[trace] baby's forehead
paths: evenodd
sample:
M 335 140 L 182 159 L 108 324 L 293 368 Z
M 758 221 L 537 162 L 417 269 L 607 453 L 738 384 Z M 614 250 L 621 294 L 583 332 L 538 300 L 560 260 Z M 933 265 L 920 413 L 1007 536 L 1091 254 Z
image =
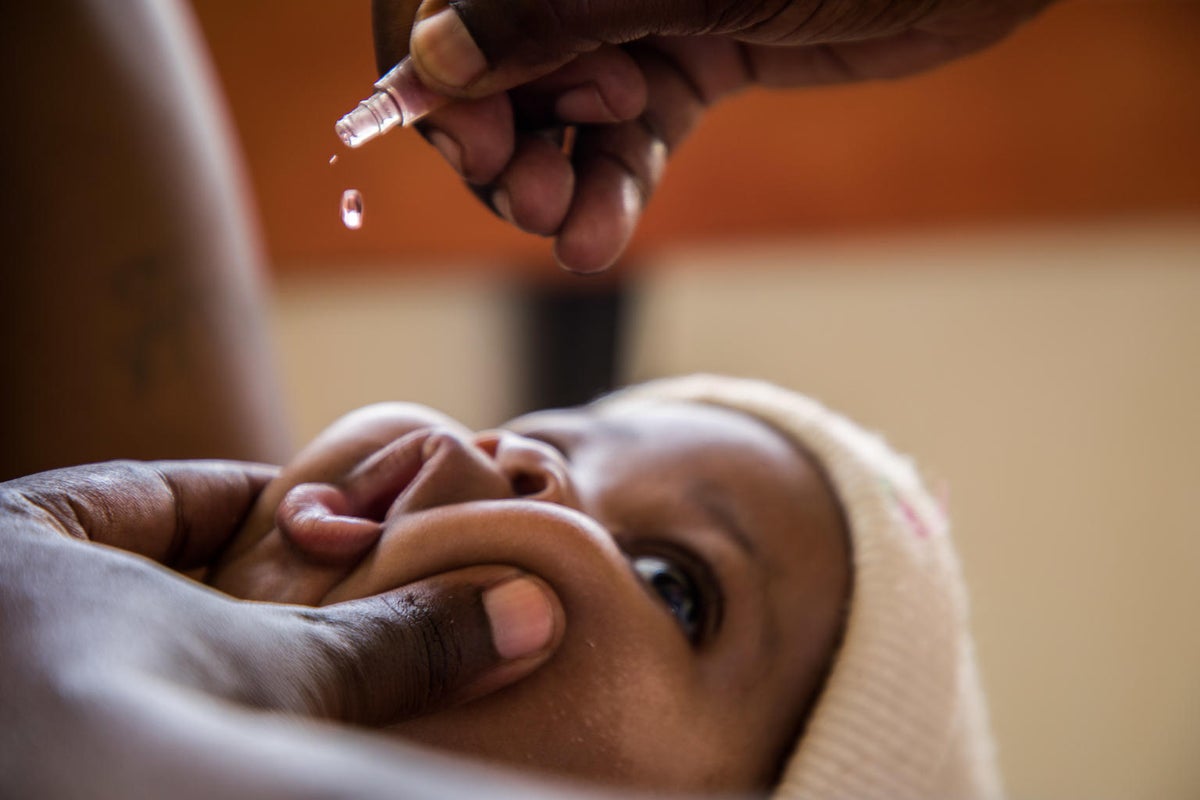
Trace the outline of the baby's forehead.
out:
M 536 434 L 551 431 L 578 436 L 586 435 L 590 438 L 605 438 L 631 440 L 636 438 L 636 422 L 644 416 L 642 409 L 617 407 L 597 402 L 580 406 L 539 410 L 519 416 L 503 424 L 503 428 L 522 434 Z
M 801 461 L 811 461 L 810 456 L 801 446 L 773 426 L 740 410 L 699 402 L 637 398 L 631 399 L 618 398 L 617 402 L 606 398 L 586 406 L 535 412 L 515 419 L 503 426 L 518 433 L 547 440 L 563 449 L 591 449 L 599 446 L 645 453 L 668 451 L 684 456 L 701 451 L 724 453 L 732 457 L 756 453 L 778 457 L 799 456 Z
M 541 410 L 522 415 L 505 423 L 503 427 L 516 430 L 545 425 L 556 425 L 585 427 L 598 433 L 623 438 L 635 436 L 639 425 L 658 421 L 686 418 L 696 421 L 707 418 L 715 424 L 731 419 L 754 420 L 750 416 L 736 410 L 698 402 L 641 398 L 633 399 L 614 399 L 606 397 L 585 405 Z

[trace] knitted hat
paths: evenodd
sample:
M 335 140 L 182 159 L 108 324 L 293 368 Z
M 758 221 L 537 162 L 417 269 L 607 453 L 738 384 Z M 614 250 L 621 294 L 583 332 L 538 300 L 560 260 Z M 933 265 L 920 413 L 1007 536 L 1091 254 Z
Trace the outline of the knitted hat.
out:
M 912 462 L 892 451 L 883 440 L 813 400 L 765 382 L 706 375 L 657 380 L 627 389 L 600 401 L 599 405 L 665 401 L 699 402 L 745 412 L 794 440 L 821 464 L 846 514 L 852 544 L 853 588 L 844 637 L 827 680 L 775 791 L 775 797 L 832 800 L 990 800 L 1002 794 L 967 621 L 967 604 L 958 561 L 949 538 L 947 519 L 923 486 Z

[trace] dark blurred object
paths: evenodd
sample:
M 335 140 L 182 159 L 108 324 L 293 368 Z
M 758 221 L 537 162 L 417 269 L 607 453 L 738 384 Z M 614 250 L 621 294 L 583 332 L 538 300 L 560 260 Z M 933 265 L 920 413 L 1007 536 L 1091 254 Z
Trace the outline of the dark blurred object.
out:
M 523 326 L 523 347 L 526 397 L 522 398 L 522 411 L 573 406 L 583 404 L 616 387 L 624 317 L 630 292 L 622 281 L 573 281 L 568 284 L 560 282 L 532 288 L 520 298 Z
M 5 201 L 0 230 L 6 253 L 0 276 L 0 301 L 6 305 L 0 323 L 0 480 L 62 466 L 119 458 L 140 459 L 222 457 L 267 461 L 283 460 L 290 448 L 267 338 L 261 279 L 263 253 L 228 122 L 200 37 L 186 4 L 146 0 L 48 0 L 6 7 L 0 34 L 0 105 L 10 113 L 0 140 L 5 157 L 0 179 Z

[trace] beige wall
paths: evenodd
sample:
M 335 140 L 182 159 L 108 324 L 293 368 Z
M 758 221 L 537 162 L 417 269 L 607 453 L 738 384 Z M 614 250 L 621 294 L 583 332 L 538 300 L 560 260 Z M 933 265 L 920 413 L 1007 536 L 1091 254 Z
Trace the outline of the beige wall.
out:
M 932 238 L 910 237 L 859 244 L 807 242 L 664 254 L 646 280 L 629 355 L 632 378 L 700 369 L 763 376 L 809 392 L 888 434 L 893 444 L 916 455 L 933 484 L 946 482 L 974 605 L 977 637 L 1009 788 L 1014 798 L 1195 798 L 1200 785 L 1200 521 L 1200 224 L 1162 224 Z M 279 295 L 278 326 L 298 430 L 309 435 L 330 416 L 364 402 L 390 397 L 424 400 L 482 426 L 499 420 L 513 407 L 512 317 L 501 291 L 476 284 L 348 283 L 327 277 L 316 283 L 285 282 Z
M 276 285 L 275 326 L 296 442 L 303 444 L 337 416 L 362 405 L 383 400 L 408 400 L 432 405 L 475 427 L 493 425 L 512 414 L 517 385 L 515 340 L 512 315 L 503 291 L 495 285 L 458 279 L 441 281 L 400 277 L 345 278 L 326 273 L 316 278 L 286 277 Z

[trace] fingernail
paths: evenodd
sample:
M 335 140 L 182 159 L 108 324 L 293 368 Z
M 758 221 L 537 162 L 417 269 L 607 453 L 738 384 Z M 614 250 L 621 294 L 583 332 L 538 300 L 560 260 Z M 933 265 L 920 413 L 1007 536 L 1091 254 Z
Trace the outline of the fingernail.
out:
M 591 83 L 571 89 L 560 95 L 555 104 L 555 112 L 561 119 L 577 122 L 601 123 L 618 121 L 617 116 L 609 109 L 597 87 Z
M 511 200 L 506 189 L 501 188 L 496 190 L 492 196 L 492 205 L 503 218 L 510 223 L 515 223 L 512 211 Z
M 554 632 L 554 611 L 544 589 L 535 581 L 525 576 L 504 582 L 485 591 L 483 595 L 484 607 L 489 618 L 495 650 L 504 659 L 513 660 L 534 654 L 544 649 L 550 642 Z
M 412 30 L 411 51 L 425 73 L 434 80 L 448 87 L 465 88 L 485 73 L 488 65 L 484 56 L 475 43 L 456 11 L 451 8 L 447 8 L 417 23 Z
M 462 173 L 462 153 L 460 145 L 447 134 L 437 129 L 428 129 L 425 134 L 428 140 L 441 154 L 456 172 Z

